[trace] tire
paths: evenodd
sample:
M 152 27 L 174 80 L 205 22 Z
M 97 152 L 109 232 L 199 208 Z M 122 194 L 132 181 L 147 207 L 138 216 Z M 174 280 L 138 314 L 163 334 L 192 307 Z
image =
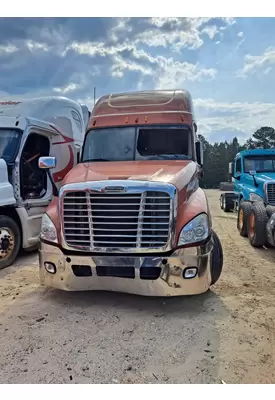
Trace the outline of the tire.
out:
M 223 212 L 228 212 L 230 211 L 229 202 L 226 196 L 224 194 L 223 198 L 223 202 L 222 209 L 225 211 Z
M 248 235 L 248 225 L 249 217 L 252 205 L 250 202 L 246 201 L 241 201 L 238 208 L 237 228 L 238 229 L 241 236 L 243 237 L 247 237 Z
M 223 265 L 223 251 L 221 243 L 219 238 L 217 234 L 213 231 L 212 232 L 213 248 L 210 255 L 210 261 L 211 281 L 211 286 L 215 284 L 218 280 L 220 277 L 222 271 Z
M 269 218 L 270 218 L 273 213 L 275 213 L 275 206 L 268 205 L 266 208 L 266 211 Z
M 11 265 L 15 260 L 18 254 L 21 244 L 21 233 L 18 224 L 11 218 L 7 216 L 0 215 L 0 270 L 5 268 Z
M 223 200 L 224 196 L 222 194 L 220 197 L 220 207 L 223 211 Z
M 266 209 L 263 203 L 254 203 L 251 208 L 249 217 L 248 226 L 248 235 L 250 243 L 254 247 L 261 247 L 265 245 L 267 241 L 266 225 L 268 221 L 268 217 Z

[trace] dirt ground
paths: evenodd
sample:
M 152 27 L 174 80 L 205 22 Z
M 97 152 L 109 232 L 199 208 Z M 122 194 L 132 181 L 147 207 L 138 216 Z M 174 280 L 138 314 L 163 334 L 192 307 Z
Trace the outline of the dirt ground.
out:
M 17 264 L 0 272 L 0 383 L 221 383 L 221 379 L 228 383 L 275 383 L 275 332 L 274 328 L 275 306 L 275 250 L 267 249 L 256 250 L 249 245 L 246 239 L 240 237 L 236 229 L 236 216 L 231 213 L 227 214 L 219 209 L 219 191 L 210 189 L 207 193 L 212 211 L 214 227 L 222 240 L 225 262 L 222 276 L 216 285 L 205 295 L 180 298 L 149 298 L 113 293 L 96 292 L 76 293 L 62 292 L 40 287 L 38 280 L 38 257 L 36 253 L 20 258 Z

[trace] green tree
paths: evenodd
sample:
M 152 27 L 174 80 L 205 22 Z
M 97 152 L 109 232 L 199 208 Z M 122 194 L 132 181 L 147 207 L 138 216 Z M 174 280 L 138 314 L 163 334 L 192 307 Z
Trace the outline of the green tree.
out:
M 204 153 L 204 176 L 200 183 L 201 187 L 206 188 L 214 188 L 219 187 L 220 182 L 227 181 L 229 180 L 229 172 L 228 170 L 229 162 L 233 161 L 236 154 L 244 148 L 244 147 L 240 145 L 236 137 L 230 142 L 217 142 L 213 144 L 209 143 L 202 135 L 199 135 L 199 140 L 203 143 Z
M 253 133 L 252 137 L 247 140 L 244 146 L 248 149 L 262 148 L 266 148 L 275 147 L 275 132 L 274 128 L 270 127 L 261 127 L 254 133 Z

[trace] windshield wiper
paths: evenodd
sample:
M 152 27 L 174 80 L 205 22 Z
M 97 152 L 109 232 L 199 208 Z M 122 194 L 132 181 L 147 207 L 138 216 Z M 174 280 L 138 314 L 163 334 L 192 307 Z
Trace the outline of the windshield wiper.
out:
M 273 169 L 269 169 L 271 170 L 256 170 L 256 173 L 265 173 L 268 172 L 266 173 L 271 172 L 275 172 L 275 170 Z
M 190 156 L 189 156 L 182 154 L 155 154 L 148 157 L 148 158 L 152 160 L 162 159 L 183 160 L 189 160 L 191 159 Z
M 91 162 L 106 161 L 112 161 L 112 160 L 101 158 L 98 158 L 94 159 L 88 159 L 83 161 L 83 163 L 87 162 Z

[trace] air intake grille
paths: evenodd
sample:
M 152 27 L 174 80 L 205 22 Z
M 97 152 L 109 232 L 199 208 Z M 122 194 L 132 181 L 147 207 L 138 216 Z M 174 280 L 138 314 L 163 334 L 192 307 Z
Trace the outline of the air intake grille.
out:
M 75 192 L 67 192 L 63 199 L 64 237 L 68 246 L 81 248 L 88 251 L 97 250 L 104 248 L 115 249 L 124 248 L 131 249 L 163 248 L 168 243 L 169 235 L 171 212 L 171 199 L 168 193 L 161 191 L 155 191 L 151 190 L 140 193 L 108 193 L 79 191 Z
M 273 206 L 275 206 L 275 184 L 273 183 L 267 183 L 267 203 Z

